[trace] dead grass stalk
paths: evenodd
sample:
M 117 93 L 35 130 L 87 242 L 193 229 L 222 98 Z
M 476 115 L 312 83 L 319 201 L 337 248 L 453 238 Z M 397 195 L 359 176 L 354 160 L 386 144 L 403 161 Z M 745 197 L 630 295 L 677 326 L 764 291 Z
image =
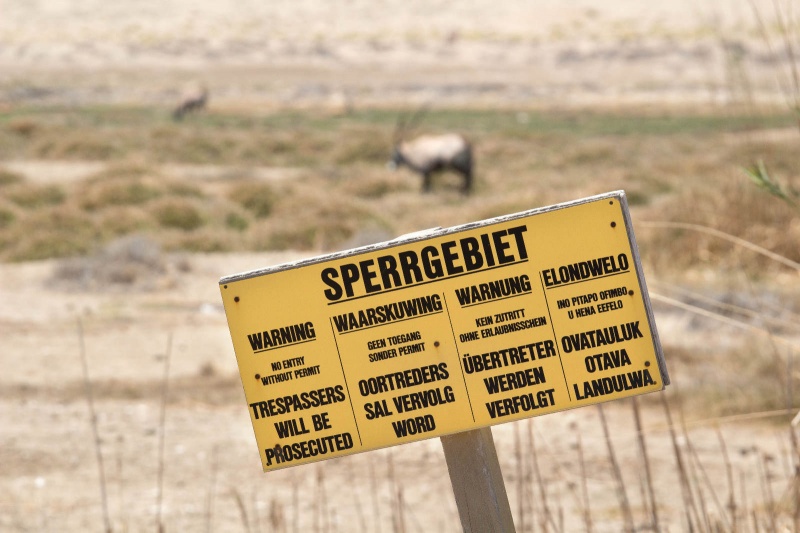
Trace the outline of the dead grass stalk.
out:
M 526 499 L 525 494 L 525 467 L 522 450 L 520 431 L 520 424 L 515 424 L 514 429 L 514 452 L 515 462 L 517 466 L 517 486 L 518 524 L 520 531 L 525 532 L 525 522 L 526 514 L 525 503 Z
M 375 468 L 374 461 L 371 455 L 368 463 L 370 487 L 374 520 L 377 527 L 376 532 L 381 533 L 382 524 L 379 501 L 378 500 L 378 489 Z
M 109 513 L 105 471 L 101 447 L 101 442 L 98 429 L 96 409 L 95 409 L 92 385 L 89 375 L 85 345 L 84 330 L 82 320 L 78 316 L 77 325 L 80 349 L 80 354 L 85 395 L 89 410 L 90 418 L 90 423 L 92 430 L 95 455 L 98 470 L 102 512 L 104 528 L 105 533 L 112 533 L 112 528 Z
M 664 394 L 661 394 L 660 397 L 667 421 L 673 450 L 680 480 L 682 498 L 684 503 L 684 509 L 687 529 L 693 531 L 697 524 L 698 514 L 692 492 L 690 481 L 683 457 L 680 448 L 673 423 L 670 407 Z
M 617 493 L 624 522 L 624 527 L 626 532 L 632 533 L 635 529 L 633 517 L 624 482 L 614 449 L 604 411 L 602 404 L 598 404 L 598 411 L 608 452 L 613 474 L 616 484 Z
M 702 487 L 701 481 L 704 482 L 716 508 L 718 515 L 722 521 L 725 529 L 730 531 L 731 527 L 725 508 L 721 503 L 720 499 L 708 474 L 693 444 L 682 415 L 681 414 L 683 437 L 689 452 L 690 462 L 694 475 L 694 484 L 697 488 L 699 495 Z M 705 500 L 701 495 L 700 499 L 707 525 L 710 531 L 717 528 L 716 524 L 712 525 L 705 504 Z M 703 479 L 698 481 L 697 471 Z
M 395 470 L 392 450 L 390 449 L 388 455 L 387 467 L 388 469 L 388 480 L 392 489 L 391 493 L 392 519 L 394 533 L 405 533 L 406 531 L 402 491 L 402 487 L 399 485 Z
M 722 457 L 725 468 L 727 484 L 728 484 L 728 497 L 727 508 L 730 519 L 730 530 L 734 532 L 738 531 L 737 527 L 738 525 L 737 516 L 738 516 L 734 482 L 733 475 L 733 470 L 728 452 L 727 446 L 721 430 L 719 424 L 715 424 L 715 430 L 720 447 Z
M 647 449 L 646 442 L 641 420 L 638 398 L 633 397 L 631 403 L 633 411 L 638 443 L 640 452 L 644 465 L 645 479 L 645 483 L 647 490 L 647 499 L 644 501 L 649 501 L 650 514 L 651 518 L 651 525 L 654 531 L 660 531 L 657 507 L 657 501 L 653 486 L 653 481 L 649 455 Z
M 206 504 L 204 520 L 206 533 L 211 533 L 213 529 L 214 503 L 216 488 L 216 481 L 219 467 L 218 462 L 218 450 L 216 445 L 212 447 L 211 453 L 208 484 L 206 498 Z
M 162 514 L 163 492 L 163 484 L 165 464 L 164 459 L 166 416 L 169 388 L 169 373 L 173 336 L 171 332 L 168 337 L 166 350 L 164 360 L 164 370 L 162 380 L 162 385 L 160 405 L 159 424 L 158 460 L 157 475 L 156 517 L 158 533 L 164 533 L 165 529 Z
M 244 501 L 239 491 L 235 487 L 231 489 L 231 495 L 233 499 L 236 504 L 242 524 L 246 533 L 251 533 L 251 528 L 249 515 Z
M 800 263 L 779 254 L 773 252 L 746 240 L 714 228 L 698 224 L 685 223 L 681 222 L 657 221 L 638 221 L 637 226 L 657 228 L 670 228 L 694 231 L 710 235 L 727 241 L 750 250 L 791 268 L 800 271 Z
M 354 492 L 353 495 L 359 525 L 359 529 L 362 533 L 366 533 L 367 529 L 366 522 L 360 498 L 358 492 Z M 352 461 L 349 461 L 346 463 L 348 472 L 348 477 L 351 479 L 357 479 L 352 465 Z
M 533 479 L 538 487 L 539 491 L 542 508 L 542 512 L 540 516 L 540 526 L 543 532 L 548 533 L 550 525 L 556 530 L 558 530 L 553 517 L 548 500 L 546 486 L 539 465 L 534 438 L 533 423 L 529 424 L 529 438 L 530 454 L 533 472 Z
M 576 435 L 576 446 L 578 455 L 579 467 L 579 471 L 581 483 L 581 496 L 583 520 L 586 533 L 593 533 L 593 525 L 588 487 L 588 481 L 585 462 L 585 457 L 582 442 L 581 432 L 578 428 L 577 424 L 572 425 Z

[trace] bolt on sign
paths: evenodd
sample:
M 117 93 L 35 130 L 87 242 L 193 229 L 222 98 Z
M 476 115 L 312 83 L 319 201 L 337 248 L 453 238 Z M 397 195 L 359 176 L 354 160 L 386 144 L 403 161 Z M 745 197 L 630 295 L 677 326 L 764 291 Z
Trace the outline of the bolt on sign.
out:
M 456 227 L 414 234 L 392 241 L 222 278 L 220 288 L 251 418 L 265 471 L 484 427 L 664 389 L 669 380 L 655 325 L 623 190 Z

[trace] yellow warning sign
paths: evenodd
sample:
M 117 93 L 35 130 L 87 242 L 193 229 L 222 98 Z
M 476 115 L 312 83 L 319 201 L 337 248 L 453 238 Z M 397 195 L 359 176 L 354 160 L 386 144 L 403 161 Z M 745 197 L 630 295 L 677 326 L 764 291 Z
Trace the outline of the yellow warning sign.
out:
M 415 441 L 664 389 L 669 380 L 657 335 L 623 191 L 447 229 L 439 229 L 385 243 L 220 279 L 220 288 L 264 471 Z

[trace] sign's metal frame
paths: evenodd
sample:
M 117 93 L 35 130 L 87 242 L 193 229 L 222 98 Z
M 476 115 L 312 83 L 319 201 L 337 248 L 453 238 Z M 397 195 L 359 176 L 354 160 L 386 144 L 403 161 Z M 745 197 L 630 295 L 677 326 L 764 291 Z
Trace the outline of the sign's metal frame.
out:
M 390 241 L 329 254 L 223 277 L 219 282 L 231 332 L 233 336 L 233 320 L 232 311 L 235 307 L 233 292 L 227 289 L 238 283 L 271 274 L 354 258 L 364 255 L 450 236 L 465 232 L 529 217 L 553 212 L 595 202 L 606 200 L 619 202 L 631 255 L 632 263 L 639 285 L 640 297 L 643 302 L 654 353 L 661 379 L 661 390 L 670 382 L 652 310 L 639 254 L 632 227 L 632 223 L 624 191 L 616 191 L 572 201 L 448 228 L 437 228 L 403 236 Z M 329 457 L 300 461 L 268 468 L 263 461 L 265 449 L 261 449 L 262 461 L 265 471 L 324 459 Z M 333 457 L 366 451 L 392 445 L 368 447 L 331 455 Z M 503 422 L 499 421 L 474 426 L 475 428 L 486 427 Z M 237 352 L 242 373 L 243 387 L 245 378 L 241 363 L 242 355 Z M 449 433 L 437 433 L 420 438 L 440 437 Z M 579 407 L 575 405 L 569 405 L 558 410 Z M 252 419 L 255 431 L 256 420 Z M 355 391 L 349 389 L 348 396 Z M 235 301 L 240 301 L 237 295 Z M 248 402 L 254 400 L 248 397 Z

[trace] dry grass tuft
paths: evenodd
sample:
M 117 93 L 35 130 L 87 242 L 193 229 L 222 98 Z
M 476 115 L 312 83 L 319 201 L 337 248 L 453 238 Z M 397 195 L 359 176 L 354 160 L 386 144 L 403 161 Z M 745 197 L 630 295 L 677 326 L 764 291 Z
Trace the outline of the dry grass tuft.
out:
M 13 211 L 0 207 L 0 229 L 3 229 L 9 226 L 14 221 L 16 217 Z
M 279 197 L 272 186 L 266 183 L 262 183 L 251 181 L 246 181 L 232 187 L 228 194 L 228 198 L 232 201 L 240 205 L 253 214 L 257 218 L 263 218 L 268 217 L 272 212 Z
M 24 181 L 24 177 L 17 173 L 11 171 L 4 168 L 0 168 L 0 187 L 4 187 L 9 185 L 16 184 L 20 183 Z
M 367 163 L 375 165 L 384 165 L 390 158 L 392 149 L 389 136 L 376 135 L 374 129 L 362 127 L 358 128 L 343 128 L 341 135 L 341 140 L 333 149 L 333 159 L 337 165 L 350 165 L 360 163 Z
M 82 160 L 97 160 L 108 161 L 119 158 L 125 155 L 126 149 L 122 141 L 97 128 L 97 130 L 87 131 L 80 136 L 65 135 L 63 131 L 49 131 L 47 136 L 39 136 L 35 138 L 33 152 L 39 157 L 53 159 Z
M 65 201 L 66 197 L 64 190 L 60 187 L 56 185 L 19 184 L 10 186 L 4 191 L 6 197 L 15 204 L 25 209 L 37 209 L 48 206 L 53 206 L 61 204 Z
M 651 220 L 685 222 L 717 229 L 754 243 L 796 262 L 800 262 L 800 248 L 796 245 L 800 240 L 800 222 L 795 211 L 758 190 L 743 180 L 732 180 L 722 186 L 716 183 L 687 187 L 652 211 L 648 216 Z M 654 264 L 666 270 L 706 265 L 712 266 L 720 271 L 738 271 L 743 269 L 760 277 L 774 270 L 774 265 L 765 258 L 752 254 L 748 254 L 727 242 L 709 235 L 684 229 L 677 228 L 643 233 L 644 239 L 639 240 L 644 254 Z
M 360 165 L 352 168 L 345 179 L 341 180 L 341 189 L 344 194 L 349 194 L 355 197 L 369 199 L 381 199 L 396 193 L 418 191 L 421 181 L 417 176 L 409 173 L 384 171 L 379 173 L 372 168 Z
M 321 180 L 310 180 L 303 183 L 292 184 L 282 194 L 283 200 L 271 218 L 254 225 L 252 238 L 255 249 L 279 249 L 330 250 L 338 248 L 340 244 L 348 240 L 361 228 L 367 226 L 385 226 L 382 214 L 376 213 L 373 208 L 357 198 L 327 189 Z M 287 224 L 286 220 L 291 220 L 292 224 Z
M 682 377 L 673 392 L 688 410 L 708 416 L 722 416 L 740 413 L 770 411 L 787 407 L 787 362 L 775 352 L 775 346 L 766 340 L 752 339 L 743 345 L 727 346 L 718 342 L 709 342 L 707 347 L 694 342 L 690 347 L 682 347 L 668 344 L 664 346 L 665 356 L 670 367 L 670 373 Z M 727 369 L 736 369 L 733 373 Z
M 225 227 L 235 230 L 239 232 L 243 232 L 247 230 L 250 226 L 250 222 L 247 217 L 237 212 L 229 212 L 225 217 Z
M 200 210 L 191 201 L 180 198 L 173 198 L 160 201 L 151 208 L 151 212 L 161 227 L 172 229 L 177 229 L 185 231 L 190 231 L 198 229 L 206 223 Z
M 16 118 L 9 121 L 6 126 L 9 131 L 18 136 L 28 139 L 34 136 L 40 128 L 40 124 L 36 120 L 28 118 Z
M 38 210 L 31 214 L 13 222 L 5 233 L 0 237 L 0 249 L 4 258 L 11 261 L 24 261 L 81 255 L 91 252 L 99 232 L 93 221 L 87 214 L 67 206 L 58 206 Z
M 184 251 L 205 253 L 220 252 L 226 252 L 243 247 L 241 235 L 232 235 L 228 230 L 207 226 L 188 232 L 184 231 L 172 232 L 167 232 L 160 236 L 166 249 L 173 251 Z
M 157 225 L 150 215 L 143 208 L 132 206 L 120 206 L 116 208 L 104 210 L 99 213 L 91 215 L 96 219 L 98 227 L 101 232 L 103 241 L 134 234 L 147 233 L 152 233 L 157 227 Z
M 115 165 L 89 178 L 81 187 L 79 193 L 81 206 L 87 210 L 95 210 L 119 206 L 142 205 L 165 194 L 164 180 L 162 176 L 145 166 L 135 165 Z

